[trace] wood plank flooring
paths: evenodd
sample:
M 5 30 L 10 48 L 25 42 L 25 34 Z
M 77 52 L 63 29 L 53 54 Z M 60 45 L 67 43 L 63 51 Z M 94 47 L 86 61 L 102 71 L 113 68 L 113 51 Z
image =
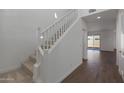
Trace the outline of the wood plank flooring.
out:
M 116 65 L 116 53 L 114 52 L 101 52 L 97 50 L 88 50 L 88 61 L 84 61 L 83 64 L 82 64 L 72 73 L 64 80 L 63 79 L 63 83 L 122 83 L 123 81 L 118 71 L 118 67 Z M 32 83 L 32 77 L 26 73 L 25 72 L 24 70 L 20 68 L 21 69 L 16 69 L 16 70 L 1 74 L 0 75 L 0 83 Z
M 97 50 L 88 50 L 88 61 L 83 62 L 83 64 L 82 64 L 72 73 L 64 80 L 63 79 L 63 83 L 123 83 L 123 81 L 118 71 L 118 67 L 116 65 L 116 53 L 114 52 L 107 52 L 103 51 L 101 52 Z

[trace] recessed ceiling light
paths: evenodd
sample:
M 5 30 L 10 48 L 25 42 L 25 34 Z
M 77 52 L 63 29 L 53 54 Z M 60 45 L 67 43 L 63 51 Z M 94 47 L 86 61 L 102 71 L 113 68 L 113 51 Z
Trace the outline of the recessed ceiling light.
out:
M 40 38 L 43 39 L 44 38 L 41 34 Z
M 99 17 L 98 15 L 97 19 L 101 19 L 100 15 Z

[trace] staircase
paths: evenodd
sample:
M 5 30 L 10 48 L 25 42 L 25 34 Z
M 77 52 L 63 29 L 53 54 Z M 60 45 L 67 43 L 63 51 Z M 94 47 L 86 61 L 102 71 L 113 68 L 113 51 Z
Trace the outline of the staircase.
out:
M 31 67 L 29 71 L 29 73 L 32 77 L 33 76 L 33 81 L 36 82 L 42 82 L 41 77 L 40 79 L 41 70 L 40 65 L 41 67 L 44 55 L 46 55 L 50 54 L 59 43 L 63 37 L 65 33 L 67 33 L 69 28 L 74 22 L 77 19 L 78 15 L 78 11 L 74 9 L 70 9 L 67 14 L 66 14 L 51 25 L 44 30 L 42 32 L 39 27 L 37 31 L 37 40 L 38 48 L 36 50 L 36 59 L 35 63 L 33 62 L 34 63 L 28 62 L 27 62 L 23 64 L 28 64 L 27 68 Z M 30 65 L 35 64 L 32 66 Z M 31 71 L 33 71 L 33 75 L 32 72 Z
M 26 73 L 32 77 L 33 77 L 33 66 L 36 62 L 36 58 L 35 58 L 31 56 L 29 56 L 28 60 L 27 60 L 22 64 L 22 68 Z
M 25 73 L 26 76 L 27 74 L 30 79 L 30 82 L 42 82 L 40 76 L 41 73 L 39 72 L 41 71 L 40 67 L 42 64 L 43 59 L 42 61 L 42 59 L 44 55 L 48 55 L 57 45 L 63 37 L 65 33 L 67 33 L 68 28 L 70 27 L 77 18 L 78 14 L 77 10 L 73 9 L 70 9 L 67 14 L 66 14 L 58 20 L 44 30 L 42 32 L 39 27 L 37 31 L 37 41 L 38 47 L 36 49 L 34 54 L 30 56 L 29 57 L 24 63 L 23 62 L 20 69 L 19 67 L 19 71 L 21 68 L 21 71 Z M 19 82 L 17 81 L 21 82 L 23 81 L 23 82 L 27 80 L 28 79 L 20 80 L 19 80 L 15 78 L 14 80 L 16 81 L 6 81 L 9 82 Z M 19 72 L 15 73 L 18 74 L 18 73 Z M 10 75 L 11 77 L 11 72 Z M 12 78 L 14 78 L 13 76 Z
M 70 10 L 67 14 L 51 25 L 43 31 L 38 30 L 38 44 L 41 49 L 42 49 L 45 54 L 47 54 L 50 49 L 54 46 L 55 46 L 57 42 L 63 35 L 75 20 L 76 20 L 77 16 L 77 10 Z

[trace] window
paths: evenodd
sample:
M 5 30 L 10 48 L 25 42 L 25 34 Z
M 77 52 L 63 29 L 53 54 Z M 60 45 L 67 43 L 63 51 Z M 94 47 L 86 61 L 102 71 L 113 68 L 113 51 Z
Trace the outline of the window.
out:
M 93 36 L 88 36 L 88 47 L 93 47 Z
M 91 48 L 100 48 L 100 35 L 90 35 L 92 36 L 88 36 L 88 47 Z

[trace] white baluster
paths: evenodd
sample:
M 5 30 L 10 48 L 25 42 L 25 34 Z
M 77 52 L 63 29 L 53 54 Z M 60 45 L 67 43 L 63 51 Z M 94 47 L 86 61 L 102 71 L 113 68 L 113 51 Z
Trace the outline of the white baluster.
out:
M 65 30 L 66 32 L 67 25 L 66 24 L 66 20 L 67 18 L 65 16 Z
M 44 35 L 44 39 L 43 43 L 44 51 L 46 48 L 46 34 L 45 33 L 47 32 L 44 32 L 43 35 Z
M 46 32 L 46 49 L 49 49 L 49 28 Z
M 53 39 L 53 45 L 55 41 L 55 23 L 53 26 L 53 37 L 52 35 Z
M 50 45 L 50 47 L 51 47 L 53 43 L 52 44 L 53 40 L 52 41 L 54 31 L 53 30 L 53 26 L 51 26 L 50 31 L 49 39 L 50 43 L 49 41 Z
M 57 40 L 57 22 L 54 27 L 55 35 L 55 43 Z
M 53 32 L 54 34 L 53 28 L 54 24 L 51 28 L 50 33 L 51 31 L 50 38 L 50 46 L 54 45 L 53 44 Z
M 59 35 L 60 31 L 60 25 L 58 21 L 57 25 L 58 24 L 57 36 L 59 40 L 60 35 L 59 37 L 60 33 Z
M 48 33 L 48 50 L 50 48 L 51 44 L 51 33 L 52 35 L 51 28 L 53 27 L 50 27 Z
M 63 33 L 62 29 L 63 31 L 62 26 L 62 19 L 60 23 L 61 29 L 61 37 Z
M 66 16 L 66 31 L 68 28 L 68 16 Z
M 63 22 L 64 24 L 64 19 L 62 19 L 62 25 L 61 23 L 62 27 L 62 35 L 64 32 L 64 27 Z
M 44 32 L 44 45 L 43 43 L 44 49 L 46 49 L 47 42 L 46 39 L 46 32 L 48 31 Z
M 64 18 L 64 33 L 66 30 L 66 26 L 65 21 L 66 23 L 66 18 Z
M 67 25 L 68 23 L 68 29 L 70 25 L 69 22 L 70 16 L 68 14 L 67 21 L 68 19 Z
M 59 23 L 59 37 L 61 37 L 61 20 Z
M 55 38 L 55 23 L 53 26 L 53 37 L 52 35 L 53 39 L 53 45 L 55 41 L 56 41 Z

